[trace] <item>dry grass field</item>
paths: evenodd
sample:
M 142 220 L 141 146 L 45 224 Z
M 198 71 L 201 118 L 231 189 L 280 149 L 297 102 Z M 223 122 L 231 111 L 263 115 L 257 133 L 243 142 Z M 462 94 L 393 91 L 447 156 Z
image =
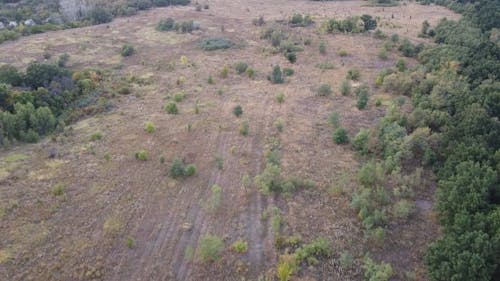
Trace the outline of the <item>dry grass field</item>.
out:
M 67 127 L 64 133 L 33 144 L 18 145 L 0 154 L 0 280 L 254 280 L 266 276 L 275 278 L 279 254 L 273 245 L 277 235 L 300 235 L 306 243 L 323 236 L 329 240 L 334 254 L 315 265 L 303 267 L 291 280 L 362 280 L 361 264 L 364 253 L 369 250 L 375 258 L 392 264 L 396 280 L 406 280 L 406 272 L 413 272 L 417 280 L 426 280 L 422 257 L 427 245 L 438 233 L 429 194 L 418 194 L 417 211 L 407 223 L 390 222 L 384 245 L 373 246 L 366 243 L 355 211 L 350 208 L 351 193 L 357 184 L 355 173 L 362 160 L 348 145 L 337 145 L 332 140 L 333 129 L 328 120 L 331 112 L 338 112 L 351 138 L 362 128 L 372 128 L 385 113 L 386 106 L 395 97 L 374 87 L 376 72 L 393 65 L 401 56 L 396 50 L 390 51 L 387 60 L 378 59 L 377 54 L 384 42 L 368 34 L 349 35 L 320 33 L 319 28 L 327 18 L 369 14 L 380 18 L 379 25 L 383 32 L 420 42 L 427 40 L 417 37 L 423 21 L 428 20 L 433 27 L 441 17 L 458 18 L 445 8 L 409 3 L 394 7 L 368 7 L 364 1 L 318 2 L 300 0 L 210 0 L 208 9 L 197 12 L 193 6 L 153 9 L 128 18 L 119 18 L 108 24 L 34 35 L 0 45 L 0 62 L 22 67 L 34 60 L 43 61 L 44 53 L 69 54 L 71 69 L 98 68 L 107 70 L 111 93 L 116 82 L 127 82 L 133 93 L 112 97 L 113 109 L 84 119 Z M 283 55 L 271 52 L 271 43 L 260 38 L 263 27 L 252 25 L 252 20 L 263 16 L 268 27 L 275 20 L 287 19 L 294 13 L 311 14 L 316 25 L 289 29 L 293 37 L 311 39 L 311 45 L 298 52 L 296 64 L 289 63 Z M 264 169 L 266 151 L 275 142 L 280 142 L 282 175 L 312 180 L 316 187 L 297 191 L 289 195 L 264 195 L 253 185 L 246 187 L 242 180 L 247 174 L 251 179 Z M 355 96 L 340 96 L 339 87 L 348 69 L 355 67 L 361 69 L 361 79 L 371 86 L 370 102 L 365 110 L 357 110 Z M 199 259 L 198 243 L 205 234 L 219 235 L 226 246 L 219 261 L 207 264 Z M 202 27 L 191 34 L 156 31 L 157 22 L 168 17 L 198 21 Z M 175 157 L 196 165 L 197 175 L 183 179 L 172 179 L 167 173 Z M 209 37 L 227 37 L 237 44 L 232 49 L 207 52 L 199 48 L 199 41 Z M 282 84 L 272 84 L 266 79 L 276 64 L 294 69 L 295 73 Z M 164 106 L 171 96 L 181 91 L 186 96 L 178 103 L 179 115 L 166 114 Z M 237 74 L 232 66 L 239 61 L 247 62 L 256 72 L 253 78 Z M 217 210 L 209 207 L 213 184 L 222 186 L 222 200 Z M 315 88 L 324 83 L 332 84 L 333 94 L 327 97 L 315 96 Z M 353 264 L 347 268 L 340 266 L 339 257 L 346 249 L 354 255 Z M 238 238 L 248 242 L 247 253 L 236 253 L 229 248 Z M 124 43 L 133 45 L 137 52 L 128 58 L 119 55 Z M 141 149 L 147 152 L 149 161 L 137 161 L 133 154 Z M 143 130 L 149 120 L 157 127 L 151 135 Z M 319 41 L 327 42 L 327 54 L 319 54 Z M 237 118 L 233 115 L 235 105 L 242 105 L 243 115 Z M 240 135 L 240 126 L 248 121 L 248 136 Z M 333 63 L 334 69 L 319 69 L 318 63 Z M 342 185 L 342 195 L 331 191 L 334 185 Z M 222 78 L 220 73 L 225 66 L 229 67 L 228 78 Z M 100 140 L 89 140 L 97 131 L 103 135 Z M 274 124 L 280 119 L 284 130 L 280 133 Z M 284 93 L 284 103 L 277 103 L 275 96 Z M 342 48 L 350 54 L 345 58 L 337 54 Z M 55 158 L 47 157 L 50 150 L 58 151 Z M 281 227 L 275 228 L 276 215 L 281 219 Z M 376 97 L 383 101 L 382 106 L 375 106 Z M 206 83 L 210 75 L 215 83 Z M 416 62 L 405 58 L 410 65 Z

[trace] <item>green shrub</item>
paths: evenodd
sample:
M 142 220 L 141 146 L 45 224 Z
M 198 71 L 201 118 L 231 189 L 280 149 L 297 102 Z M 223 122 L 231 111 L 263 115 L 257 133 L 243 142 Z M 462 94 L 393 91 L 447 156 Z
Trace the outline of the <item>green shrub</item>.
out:
M 407 69 L 406 64 L 406 63 L 403 59 L 399 59 L 396 63 L 396 69 L 397 67 L 398 71 L 403 72 Z
M 306 261 L 310 263 L 309 261 L 314 260 L 310 257 L 318 258 L 323 257 L 327 257 L 331 256 L 332 252 L 330 245 L 327 239 L 323 238 L 317 238 L 312 242 L 308 244 L 303 245 L 303 246 L 296 250 L 295 255 L 298 263 Z
M 269 75 L 269 80 L 274 84 L 280 84 L 284 82 L 282 75 L 282 73 L 281 69 L 279 65 L 275 65 L 277 66 L 274 66 L 273 71 L 271 75 L 270 77 Z
M 295 63 L 297 59 L 296 53 L 294 52 L 287 52 L 286 51 L 285 56 L 290 63 Z
M 195 30 L 194 22 L 190 20 L 191 21 L 184 21 L 175 23 L 174 29 L 179 33 L 190 33 L 194 30 Z
M 377 39 L 386 39 L 388 36 L 385 34 L 379 29 L 377 29 L 374 33 L 374 37 Z
M 184 176 L 184 173 L 185 169 L 183 161 L 179 159 L 174 159 L 170 168 L 169 173 L 172 178 L 178 178 Z
M 355 68 L 351 69 L 349 69 L 346 76 L 346 79 L 350 80 L 357 81 L 359 80 L 361 75 L 359 69 Z
M 331 124 L 336 128 L 340 126 L 340 116 L 338 112 L 334 112 L 329 116 L 329 120 L 330 124 Z
M 222 199 L 222 187 L 219 187 L 221 186 L 214 184 L 211 188 L 211 195 L 209 204 L 211 204 L 209 206 L 212 211 L 214 211 L 218 209 L 221 203 Z
M 235 106 L 233 109 L 233 113 L 236 117 L 240 117 L 243 113 L 243 110 L 241 106 L 239 105 Z
M 393 271 L 391 265 L 387 263 L 381 262 L 383 263 L 378 264 L 369 257 L 367 255 L 363 260 L 363 264 L 364 276 L 367 281 L 388 281 L 393 275 Z
M 222 49 L 226 49 L 231 48 L 234 44 L 230 39 L 224 38 L 209 38 L 201 41 L 200 45 L 201 49 L 205 50 L 206 51 L 212 51 Z
M 274 125 L 278 132 L 282 132 L 283 130 L 284 125 L 282 120 L 281 119 L 277 119 L 274 123 Z
M 135 153 L 135 158 L 138 160 L 142 161 L 146 161 L 148 160 L 148 156 L 146 151 L 145 150 L 141 150 Z
M 356 95 L 358 98 L 357 105 L 356 103 L 357 108 L 361 110 L 365 108 L 366 108 L 368 102 L 369 96 L 369 88 L 367 84 L 361 84 L 356 90 Z
M 333 134 L 333 139 L 336 144 L 345 144 L 349 142 L 349 138 L 347 132 L 347 130 L 341 127 L 335 130 Z
M 184 171 L 184 176 L 188 177 L 191 176 L 195 175 L 197 171 L 196 166 L 194 164 L 191 164 L 187 165 Z
M 341 268 L 346 269 L 351 267 L 354 261 L 354 258 L 352 254 L 348 251 L 345 251 L 341 253 L 339 260 Z
M 66 53 L 65 53 L 61 55 L 60 55 L 57 62 L 58 66 L 62 68 L 63 67 L 65 67 L 70 58 L 70 55 Z
M 348 51 L 344 49 L 340 49 L 337 53 L 339 56 L 344 57 L 348 56 L 349 55 Z
M 383 60 L 387 60 L 388 59 L 387 50 L 384 48 L 382 48 L 378 53 L 378 57 Z
M 175 102 L 170 102 L 165 105 L 165 110 L 166 110 L 168 114 L 178 114 L 178 110 L 177 105 Z
M 22 82 L 23 79 L 21 75 L 18 71 L 17 68 L 11 65 L 6 64 L 1 66 L 0 67 L 0 83 L 3 83 L 14 86 L 20 86 Z
M 153 133 L 155 131 L 155 127 L 153 122 L 149 121 L 147 123 L 146 121 L 145 127 L 145 131 L 149 133 Z
M 249 78 L 253 78 L 255 75 L 255 70 L 253 68 L 249 67 L 248 69 L 247 67 L 246 73 Z
M 358 172 L 357 178 L 361 185 L 368 188 L 372 187 L 379 184 L 383 184 L 385 180 L 385 175 L 384 168 L 381 164 L 374 161 L 369 161 L 362 166 Z
M 353 147 L 363 155 L 366 155 L 369 151 L 369 146 L 368 148 L 369 143 L 369 139 L 370 131 L 366 129 L 360 129 L 360 130 L 353 140 Z
M 275 98 L 276 101 L 281 104 L 284 103 L 285 99 L 285 96 L 283 92 L 281 92 L 277 94 Z
M 320 96 L 328 96 L 332 94 L 331 84 L 322 84 L 318 87 L 317 91 L 317 95 Z
M 123 45 L 120 52 L 123 57 L 127 57 L 133 55 L 135 52 L 135 50 L 133 46 L 128 44 L 124 44 L 126 45 Z
M 286 76 L 290 76 L 294 75 L 294 70 L 291 68 L 284 68 L 283 70 L 283 74 Z
M 134 238 L 130 236 L 128 236 L 126 240 L 126 246 L 130 249 L 134 248 L 136 244 Z
M 218 260 L 221 256 L 224 249 L 224 243 L 222 239 L 214 235 L 207 234 L 202 236 L 199 242 L 198 247 L 198 252 L 200 257 L 203 262 L 210 262 Z
M 168 19 L 164 19 L 159 22 L 156 28 L 159 31 L 170 31 L 175 29 L 175 21 L 171 18 L 166 18 Z
M 113 18 L 112 14 L 106 9 L 105 9 L 101 7 L 96 7 L 90 11 L 89 15 L 90 21 L 91 19 L 92 24 L 101 24 L 111 22 Z
M 234 67 L 237 73 L 241 75 L 242 74 L 246 72 L 248 68 L 249 67 L 247 63 L 243 62 L 239 62 L 237 63 L 236 63 Z
M 248 250 L 248 244 L 246 241 L 242 240 L 238 240 L 234 242 L 231 247 L 234 252 L 239 253 L 246 253 Z
M 62 184 L 58 184 L 54 186 L 52 190 L 52 194 L 55 196 L 61 196 L 65 194 L 65 190 L 66 190 L 65 186 Z
M 244 121 L 241 125 L 240 130 L 240 134 L 244 136 L 247 136 L 249 132 L 249 125 L 248 121 Z
M 346 96 L 351 94 L 352 88 L 351 83 L 350 81 L 346 79 L 347 80 L 343 80 L 340 87 L 340 91 L 343 96 Z
M 326 43 L 325 41 L 321 41 L 319 44 L 319 50 L 320 54 L 326 54 L 327 48 Z
M 213 75 L 209 75 L 208 80 L 207 78 L 207 83 L 213 85 L 215 83 L 212 76 Z
M 118 89 L 118 93 L 121 95 L 129 95 L 131 92 L 130 88 L 126 86 L 124 86 Z
M 399 201 L 394 205 L 393 213 L 396 217 L 405 220 L 407 220 L 413 211 L 414 205 L 410 202 L 407 200 L 403 199 Z
M 103 135 L 101 132 L 97 132 L 93 133 L 90 137 L 90 141 L 97 141 L 102 139 Z
M 399 42 L 399 35 L 397 34 L 392 34 L 390 39 L 391 39 L 392 42 L 395 43 Z

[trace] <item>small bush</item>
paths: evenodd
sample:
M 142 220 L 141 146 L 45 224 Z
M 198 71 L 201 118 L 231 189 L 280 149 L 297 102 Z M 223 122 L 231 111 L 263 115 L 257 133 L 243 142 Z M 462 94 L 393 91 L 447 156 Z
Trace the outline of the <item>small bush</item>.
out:
M 55 196 L 61 196 L 65 194 L 65 186 L 62 184 L 58 184 L 54 186 L 52 190 L 52 194 Z
M 269 79 L 273 84 L 280 84 L 284 82 L 282 75 L 282 73 L 281 69 L 279 65 L 275 65 L 277 66 L 274 66 L 273 71 Z
M 249 125 L 248 121 L 244 121 L 241 125 L 240 130 L 240 134 L 244 136 L 247 136 L 249 132 Z
M 60 55 L 57 62 L 58 66 L 62 68 L 62 67 L 66 67 L 66 65 L 70 58 L 70 55 L 66 53 L 65 53 L 61 55 Z
M 134 248 L 136 244 L 134 238 L 130 236 L 128 236 L 126 240 L 126 246 L 130 249 Z
M 290 76 L 294 75 L 294 70 L 291 68 L 284 68 L 283 70 L 283 74 L 286 76 Z
M 125 86 L 124 86 L 120 88 L 119 87 L 118 93 L 121 95 L 129 95 L 131 92 L 130 88 Z
M 333 134 L 333 139 L 336 144 L 345 144 L 349 142 L 349 138 L 347 132 L 347 130 L 341 127 L 336 129 Z
M 196 166 L 194 164 L 191 164 L 187 165 L 184 171 L 184 176 L 188 177 L 191 176 L 195 175 L 197 171 Z
M 90 137 L 90 141 L 94 141 L 101 140 L 103 138 L 103 134 L 100 132 L 97 132 L 93 133 Z
M 280 281 L 289 281 L 291 277 L 294 272 L 294 266 L 289 262 L 285 261 L 281 261 L 278 265 L 277 272 L 277 276 L 279 280 Z
M 164 19 L 159 22 L 156 28 L 159 31 L 170 31 L 175 29 L 175 21 L 171 18 L 166 18 L 168 19 Z
M 277 119 L 274 123 L 275 128 L 279 131 L 277 132 L 282 132 L 283 130 L 284 125 L 282 120 L 281 119 Z
M 284 103 L 285 99 L 285 97 L 284 93 L 281 92 L 277 94 L 275 98 L 276 101 L 281 104 Z
M 383 60 L 387 60 L 388 58 L 387 52 L 386 48 L 382 48 L 378 53 L 378 57 Z
M 399 35 L 397 34 L 392 34 L 390 39 L 391 39 L 392 42 L 395 43 L 399 42 Z
M 258 17 L 260 18 L 254 19 L 253 18 L 252 23 L 257 26 L 261 26 L 265 24 L 265 21 L 263 16 Z
M 328 96 L 332 94 L 331 84 L 323 84 L 322 85 L 321 84 L 317 90 L 317 95 L 320 96 Z
M 326 44 L 326 42 L 325 41 L 321 41 L 319 44 L 319 50 L 320 54 L 326 54 L 327 49 Z
M 149 133 L 153 133 L 155 131 L 155 127 L 153 122 L 149 121 L 147 123 L 146 121 L 145 127 L 145 131 Z
M 242 74 L 246 72 L 248 68 L 249 67 L 247 63 L 243 62 L 239 62 L 237 63 L 236 63 L 234 67 L 237 73 L 241 75 Z
M 337 54 L 342 57 L 345 57 L 349 55 L 348 51 L 344 49 L 342 49 L 338 51 Z
M 213 75 L 209 75 L 208 80 L 207 78 L 207 83 L 213 85 L 215 83 L 212 76 Z
M 399 201 L 394 205 L 393 212 L 394 216 L 395 216 L 400 219 L 407 220 L 410 215 L 412 214 L 414 207 L 414 205 L 410 202 L 407 200 L 403 199 Z
M 354 258 L 352 254 L 348 251 L 345 251 L 341 253 L 339 261 L 340 261 L 340 266 L 344 269 L 351 267 L 354 261 Z
M 166 110 L 168 114 L 178 114 L 178 110 L 177 105 L 175 102 L 170 102 L 165 105 L 165 110 Z
M 241 106 L 239 105 L 235 106 L 233 109 L 233 113 L 236 117 L 240 117 L 243 113 L 243 110 Z
M 247 67 L 246 73 L 249 78 L 253 78 L 255 75 L 255 70 L 253 68 L 249 67 L 248 69 Z
M 146 151 L 145 150 L 141 150 L 135 153 L 135 158 L 138 160 L 142 161 L 146 161 L 148 160 L 148 156 Z
M 198 252 L 202 261 L 205 262 L 210 262 L 215 261 L 219 259 L 224 249 L 224 243 L 222 239 L 214 235 L 207 234 L 202 236 L 199 242 L 198 247 Z
M 290 63 L 295 63 L 297 59 L 296 53 L 294 52 L 287 52 L 286 51 L 285 56 Z
M 246 253 L 248 250 L 248 244 L 246 241 L 242 240 L 238 240 L 234 242 L 231 247 L 234 252 L 239 253 Z
M 363 261 L 363 267 L 365 279 L 371 281 L 388 281 L 393 275 L 393 271 L 391 265 L 387 263 L 383 263 L 378 264 L 370 258 L 366 256 Z
M 406 64 L 406 63 L 403 59 L 399 59 L 396 63 L 396 69 L 397 67 L 398 71 L 403 72 L 407 69 Z
M 353 140 L 353 147 L 363 155 L 367 154 L 369 151 L 369 146 L 368 148 L 370 131 L 365 129 L 360 129 L 360 130 Z
M 231 48 L 234 44 L 230 39 L 224 38 L 209 38 L 201 41 L 200 46 L 203 50 L 207 51 L 211 51 Z
M 123 57 L 127 57 L 133 55 L 135 52 L 135 50 L 133 46 L 128 44 L 124 44 L 126 45 L 123 45 L 120 52 Z
M 356 95 L 358 98 L 357 105 L 356 103 L 357 108 L 361 110 L 365 108 L 368 102 L 369 96 L 369 88 L 367 84 L 363 84 L 356 89 Z
M 224 79 L 228 77 L 229 72 L 229 68 L 226 66 L 224 66 L 221 71 L 220 73 L 220 77 Z
M 357 81 L 359 80 L 361 75 L 359 69 L 355 68 L 351 69 L 349 69 L 346 76 L 346 79 L 350 80 Z
M 350 95 L 352 90 L 351 83 L 350 81 L 346 79 L 347 80 L 343 80 L 340 87 L 340 91 L 343 96 L 345 96 Z
M 336 128 L 340 126 L 340 116 L 338 112 L 333 112 L 329 117 L 329 122 Z

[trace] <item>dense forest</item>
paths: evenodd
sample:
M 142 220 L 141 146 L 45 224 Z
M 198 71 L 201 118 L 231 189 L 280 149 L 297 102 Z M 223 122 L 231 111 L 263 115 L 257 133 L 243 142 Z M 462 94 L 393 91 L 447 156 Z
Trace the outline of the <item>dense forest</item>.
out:
M 407 171 L 414 170 L 415 164 L 433 168 L 438 177 L 438 189 L 436 195 L 436 204 L 443 230 L 442 236 L 430 246 L 425 258 L 431 280 L 498 280 L 500 276 L 500 193 L 498 172 L 500 168 L 500 81 L 500 46 L 490 38 L 500 26 L 500 6 L 497 1 L 434 1 L 438 4 L 445 5 L 465 15 L 460 21 L 443 20 L 431 30 L 425 23 L 422 29 L 422 36 L 431 36 L 438 45 L 427 47 L 417 51 L 421 66 L 411 70 L 383 72 L 380 78 L 381 84 L 389 90 L 406 94 L 412 98 L 413 110 L 410 114 L 403 114 L 391 109 L 381 123 L 375 136 L 378 140 L 378 153 L 384 160 L 384 164 L 392 170 L 402 168 Z

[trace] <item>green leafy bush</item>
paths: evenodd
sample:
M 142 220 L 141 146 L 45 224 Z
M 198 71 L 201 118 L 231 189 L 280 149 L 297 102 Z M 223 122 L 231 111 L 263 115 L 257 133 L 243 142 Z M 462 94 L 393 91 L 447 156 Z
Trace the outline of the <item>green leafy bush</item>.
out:
M 350 80 L 357 81 L 359 80 L 361 75 L 359 69 L 355 68 L 351 69 L 349 69 L 346 76 L 346 79 Z
M 148 160 L 148 156 L 146 151 L 144 150 L 140 150 L 135 153 L 135 158 L 138 160 L 142 161 L 146 161 Z
M 147 123 L 146 121 L 145 127 L 145 131 L 149 133 L 153 133 L 155 131 L 155 127 L 153 122 L 149 121 Z
M 328 96 L 332 94 L 331 84 L 322 84 L 318 87 L 317 91 L 317 95 L 320 96 Z
M 277 66 L 274 66 L 272 74 L 267 78 L 274 84 L 279 84 L 284 83 L 283 76 L 282 78 L 282 73 L 281 69 L 279 65 L 275 65 Z
M 345 144 L 349 142 L 349 138 L 347 132 L 347 130 L 341 127 L 335 130 L 333 134 L 333 139 L 336 144 Z
M 166 19 L 162 19 L 158 24 L 156 28 L 157 30 L 162 31 L 170 31 L 175 29 L 175 22 L 172 18 L 168 18 Z
M 237 63 L 236 63 L 234 67 L 237 73 L 241 75 L 242 74 L 246 72 L 248 68 L 249 67 L 247 63 L 243 62 L 239 62 Z
M 177 105 L 175 102 L 170 102 L 165 105 L 165 110 L 166 110 L 168 114 L 178 114 L 178 110 Z
M 124 44 L 126 45 L 123 45 L 120 52 L 123 57 L 127 57 L 133 55 L 135 52 L 135 50 L 133 46 L 128 44 Z
M 346 96 L 351 94 L 352 89 L 351 82 L 349 80 L 345 79 L 346 80 L 343 80 L 340 87 L 340 91 L 343 96 Z
M 240 117 L 243 113 L 243 110 L 241 106 L 239 105 L 235 106 L 233 109 L 233 113 L 236 117 Z
M 217 236 L 209 234 L 204 234 L 201 238 L 198 244 L 198 252 L 200 257 L 203 262 L 210 262 L 218 260 L 221 256 L 224 249 L 224 243 L 222 239 Z
M 231 48 L 234 44 L 230 39 L 224 38 L 208 38 L 201 41 L 200 46 L 203 50 L 207 51 L 211 51 Z
M 246 241 L 242 240 L 236 240 L 232 245 L 231 249 L 237 253 L 246 253 L 248 250 L 248 244 Z
M 374 261 L 370 257 L 366 256 L 363 260 L 363 267 L 365 279 L 369 281 L 387 281 L 394 275 L 391 265 L 383 262 L 379 264 Z

